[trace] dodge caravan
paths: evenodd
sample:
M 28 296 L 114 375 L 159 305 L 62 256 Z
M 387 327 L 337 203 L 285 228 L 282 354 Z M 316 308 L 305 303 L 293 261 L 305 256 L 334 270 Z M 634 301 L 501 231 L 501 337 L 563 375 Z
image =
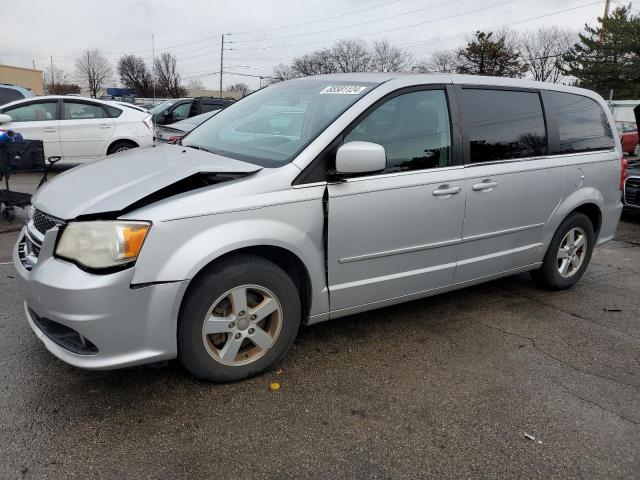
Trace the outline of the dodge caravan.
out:
M 132 150 L 68 171 L 41 188 L 33 198 L 33 211 L 14 248 L 14 260 L 27 320 L 47 349 L 65 362 L 88 369 L 107 369 L 178 358 L 194 376 L 219 382 L 241 379 L 266 370 L 280 360 L 294 341 L 299 327 L 528 271 L 540 285 L 555 290 L 572 287 L 584 274 L 595 246 L 612 239 L 621 213 L 622 151 L 611 114 L 601 97 L 588 90 L 523 80 L 466 76 L 381 74 L 338 74 L 297 79 L 272 85 L 237 102 L 193 130 L 177 144 Z

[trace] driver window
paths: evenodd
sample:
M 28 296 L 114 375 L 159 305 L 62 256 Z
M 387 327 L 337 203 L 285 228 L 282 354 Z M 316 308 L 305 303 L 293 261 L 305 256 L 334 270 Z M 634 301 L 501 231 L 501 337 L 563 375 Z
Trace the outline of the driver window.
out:
M 446 95 L 443 90 L 425 90 L 403 94 L 390 99 L 370 113 L 345 136 L 344 143 L 352 141 L 365 141 L 379 144 L 385 147 L 387 158 L 387 166 L 383 173 L 417 170 L 448 166 L 452 165 L 450 125 Z
M 183 119 L 189 118 L 189 114 L 191 107 L 192 102 L 189 102 L 178 105 L 171 111 L 171 118 L 176 121 L 181 120 L 185 120 Z

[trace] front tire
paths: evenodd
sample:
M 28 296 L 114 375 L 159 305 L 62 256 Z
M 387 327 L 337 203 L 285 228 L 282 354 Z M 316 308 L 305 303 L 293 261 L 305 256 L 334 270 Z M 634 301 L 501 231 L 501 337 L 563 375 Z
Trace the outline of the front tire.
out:
M 540 286 L 553 290 L 561 290 L 570 288 L 578 282 L 584 273 L 590 261 L 595 243 L 595 236 L 593 225 L 587 216 L 578 212 L 574 212 L 567 217 L 558 228 L 553 237 L 543 261 L 543 265 L 537 270 L 531 272 L 532 277 Z
M 300 325 L 301 307 L 297 288 L 285 271 L 272 262 L 261 257 L 246 255 L 235 255 L 209 267 L 197 280 L 186 296 L 180 315 L 178 329 L 178 356 L 182 364 L 196 377 L 217 382 L 237 381 L 256 375 L 270 368 L 284 356 L 294 342 Z

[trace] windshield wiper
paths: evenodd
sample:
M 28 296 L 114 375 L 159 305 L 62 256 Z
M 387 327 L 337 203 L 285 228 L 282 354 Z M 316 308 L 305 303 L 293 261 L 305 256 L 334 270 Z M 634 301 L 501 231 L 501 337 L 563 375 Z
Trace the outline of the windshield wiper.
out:
M 210 150 L 200 146 L 192 145 L 183 145 L 185 144 L 181 145 L 190 148 L 192 148 L 197 150 L 201 150 L 213 154 L 214 152 Z

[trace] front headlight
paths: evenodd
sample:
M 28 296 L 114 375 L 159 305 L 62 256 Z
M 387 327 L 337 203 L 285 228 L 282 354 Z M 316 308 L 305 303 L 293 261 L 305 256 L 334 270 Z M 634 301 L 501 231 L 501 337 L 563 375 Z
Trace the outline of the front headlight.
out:
M 150 223 L 134 221 L 88 221 L 86 222 L 72 222 L 65 226 L 55 251 L 55 256 L 75 262 L 92 269 L 101 269 L 126 265 L 136 260 L 150 227 Z

